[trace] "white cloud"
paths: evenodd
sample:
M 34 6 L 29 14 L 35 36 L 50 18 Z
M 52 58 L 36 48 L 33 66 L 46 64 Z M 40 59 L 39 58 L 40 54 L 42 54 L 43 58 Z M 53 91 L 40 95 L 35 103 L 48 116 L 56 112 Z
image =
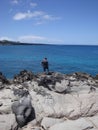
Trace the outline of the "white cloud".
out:
M 31 12 L 30 10 L 26 12 L 20 12 L 14 15 L 13 19 L 16 20 L 18 20 L 29 19 L 27 18 L 32 19 L 32 17 L 34 21 L 35 19 L 36 24 L 42 24 L 46 22 L 47 21 L 51 21 L 60 20 L 61 18 L 60 17 L 56 17 L 48 14 L 46 12 L 40 11 L 35 11 Z
M 16 14 L 13 18 L 15 20 L 19 20 L 31 18 L 43 16 L 44 14 L 44 12 L 40 11 L 36 11 L 32 12 L 28 11 L 29 12 L 23 13 L 20 12 Z
M 48 12 L 40 11 L 34 11 L 32 12 L 29 10 L 25 12 L 20 12 L 16 13 L 13 17 L 13 20 L 15 20 L 19 21 L 20 20 L 33 19 L 34 25 L 39 25 L 47 22 L 50 21 L 60 20 L 61 18 L 62 17 L 58 17 L 48 14 L 46 13 Z M 29 4 L 28 2 L 29 6 L 34 7 L 38 6 L 37 5 L 37 3 L 31 2 L 29 0 Z M 15 4 L 17 4 L 21 1 L 22 4 L 22 1 L 20 0 L 13 0 L 11 1 Z
M 36 25 L 40 25 L 46 22 L 44 21 L 38 21 L 34 24 Z
M 44 37 L 32 35 L 26 35 L 28 36 L 23 36 L 19 37 L 19 41 L 23 42 L 32 43 L 36 42 L 39 43 L 40 41 L 40 43 L 46 40 L 46 38 Z
M 43 19 L 48 20 L 58 20 L 62 18 L 58 17 L 55 17 L 51 15 L 45 14 L 47 15 L 43 15 Z
M 12 4 L 18 4 L 19 2 L 19 0 L 12 0 L 12 2 L 11 0 Z
M 27 18 L 25 17 L 30 17 L 30 15 L 26 13 L 18 13 L 12 18 L 15 20 L 19 20 Z
M 32 3 L 31 1 L 30 6 L 32 7 L 36 7 L 37 5 L 37 3 Z
M 32 35 L 25 35 L 27 36 L 22 36 L 18 38 L 18 41 L 22 42 L 31 43 L 39 43 L 52 44 L 56 44 L 63 43 L 63 41 L 62 40 L 54 39 L 49 38 L 40 36 Z
M 4 37 L 0 37 L 1 42 L 2 40 L 6 40 L 13 41 L 13 39 L 6 36 L 2 36 Z

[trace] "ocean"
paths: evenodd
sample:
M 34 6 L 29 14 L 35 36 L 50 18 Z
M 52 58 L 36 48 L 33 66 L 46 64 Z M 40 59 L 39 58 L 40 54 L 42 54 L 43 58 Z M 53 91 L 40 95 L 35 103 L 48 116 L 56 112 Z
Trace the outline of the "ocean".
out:
M 0 46 L 0 72 L 2 72 L 8 79 L 13 78 L 14 75 L 25 69 L 31 71 L 36 74 L 37 73 L 43 72 L 42 65 L 41 67 L 41 62 L 44 57 L 47 57 L 49 62 L 49 67 L 50 71 L 56 72 L 60 72 L 66 74 L 72 73 L 75 72 L 84 72 L 94 75 L 98 74 L 98 46 L 74 45 L 12 45 L 8 46 Z

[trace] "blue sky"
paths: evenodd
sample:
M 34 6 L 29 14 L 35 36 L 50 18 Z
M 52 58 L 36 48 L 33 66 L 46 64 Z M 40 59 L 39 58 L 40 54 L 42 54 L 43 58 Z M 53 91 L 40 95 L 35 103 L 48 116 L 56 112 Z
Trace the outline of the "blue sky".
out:
M 18 41 L 30 43 L 35 43 L 64 44 L 80 44 L 87 45 L 85 44 L 94 45 L 98 45 L 98 0 L 1 0 L 0 3 L 0 40 L 5 40 L 3 39 Z

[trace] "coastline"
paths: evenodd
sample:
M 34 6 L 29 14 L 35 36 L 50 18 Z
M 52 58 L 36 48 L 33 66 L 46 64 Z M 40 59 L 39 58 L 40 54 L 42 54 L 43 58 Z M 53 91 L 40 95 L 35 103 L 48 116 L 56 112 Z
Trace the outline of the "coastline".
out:
M 18 45 L 45 45 L 41 43 L 39 43 L 35 44 L 37 43 L 25 43 L 13 41 L 9 41 L 5 40 L 4 41 L 0 41 L 0 45 L 3 46 Z
M 97 44 L 57 44 L 51 43 L 53 44 L 45 43 L 28 43 L 17 41 L 1 40 L 3 41 L 0 40 L 0 46 L 4 46 L 17 45 L 52 45 L 65 46 L 98 46 Z

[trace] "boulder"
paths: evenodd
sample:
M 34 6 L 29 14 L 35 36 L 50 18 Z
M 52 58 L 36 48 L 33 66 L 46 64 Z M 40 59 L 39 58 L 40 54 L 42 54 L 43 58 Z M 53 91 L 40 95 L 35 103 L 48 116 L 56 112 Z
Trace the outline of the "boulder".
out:
M 61 80 L 61 83 L 57 82 L 56 81 L 55 87 L 55 91 L 59 93 L 67 93 L 71 91 L 70 82 L 67 80 Z
M 35 119 L 35 113 L 34 109 L 31 104 L 31 100 L 30 95 L 26 95 L 28 96 L 23 96 L 20 100 L 13 103 L 12 106 L 12 110 L 15 115 L 17 123 L 18 123 L 19 127 L 23 127 L 25 125 L 30 121 L 34 119 Z

